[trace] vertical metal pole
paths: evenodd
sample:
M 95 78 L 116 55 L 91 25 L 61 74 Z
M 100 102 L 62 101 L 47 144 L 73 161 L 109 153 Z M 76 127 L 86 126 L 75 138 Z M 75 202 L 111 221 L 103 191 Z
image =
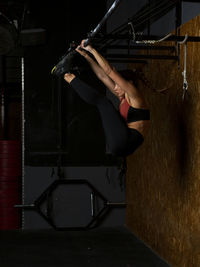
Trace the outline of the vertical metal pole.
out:
M 62 178 L 62 173 L 61 169 L 62 165 L 62 159 L 63 141 L 63 135 L 62 126 L 63 128 L 62 119 L 62 85 L 61 78 L 59 78 L 58 95 L 58 122 L 59 140 L 59 146 L 58 144 L 59 151 L 57 163 L 57 174 L 59 178 Z
M 150 35 L 150 28 L 151 24 L 151 20 L 149 17 L 147 24 L 147 34 Z M 148 5 L 150 9 L 151 4 L 151 0 L 148 0 Z
M 147 35 L 149 35 L 150 37 L 151 29 L 151 17 L 149 17 L 147 23 Z M 151 0 L 148 0 L 148 5 L 150 9 L 151 7 Z M 149 56 L 150 52 L 150 49 L 147 48 L 147 53 Z
M 8 135 L 7 136 L 8 130 L 8 124 L 7 120 L 8 110 L 8 106 L 6 94 L 6 61 L 6 57 L 7 56 L 3 55 L 1 57 L 1 62 L 2 74 L 1 72 L 2 78 L 1 95 L 1 128 L 2 134 L 1 132 L 1 137 L 3 140 L 7 139 Z
M 176 36 L 180 36 L 180 27 L 182 23 L 182 2 L 183 1 L 179 0 L 177 4 L 176 5 Z M 176 41 L 177 52 L 178 60 L 178 68 L 180 68 L 180 46 L 179 42 Z
M 24 134 L 25 132 L 25 124 L 24 107 L 24 57 L 22 57 L 21 60 L 21 81 L 22 95 L 22 99 L 21 103 L 22 105 L 21 109 L 22 121 L 22 127 L 21 131 L 22 131 L 21 135 L 22 151 L 22 160 L 21 165 L 22 163 L 22 176 L 21 183 L 22 191 L 21 189 L 22 195 L 21 197 L 22 205 L 24 205 L 24 177 L 25 173 L 24 168 L 24 164 L 25 142 Z M 22 229 L 24 229 L 24 211 L 22 208 Z
M 3 63 L 3 57 L 5 56 L 1 56 L 0 58 L 1 60 L 0 64 L 1 62 L 0 70 L 1 68 L 1 93 L 0 91 L 1 99 L 1 109 L 0 107 L 1 114 L 0 121 L 1 125 L 1 129 L 0 138 L 3 139 L 4 139 L 5 135 L 4 133 L 5 129 L 4 126 L 5 128 L 5 98 L 4 100 L 5 94 L 4 96 L 5 92 L 5 74 L 4 76 L 5 67 Z

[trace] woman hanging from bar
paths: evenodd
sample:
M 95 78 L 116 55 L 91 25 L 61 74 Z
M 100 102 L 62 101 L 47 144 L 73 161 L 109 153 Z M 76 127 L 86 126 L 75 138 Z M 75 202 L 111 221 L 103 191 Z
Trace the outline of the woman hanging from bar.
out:
M 110 153 L 111 153 L 117 156 L 124 157 L 133 153 L 143 142 L 149 127 L 150 113 L 142 93 L 138 90 L 134 84 L 134 72 L 130 70 L 127 70 L 120 73 L 94 48 L 90 45 L 84 46 L 85 39 L 75 50 L 84 57 L 96 75 L 112 93 L 116 95 L 120 99 L 119 112 L 106 97 L 80 79 L 78 76 L 73 73 L 65 71 L 64 78 L 67 83 L 69 83 L 79 96 L 86 102 L 96 106 L 99 111 L 105 135 L 106 140 Z

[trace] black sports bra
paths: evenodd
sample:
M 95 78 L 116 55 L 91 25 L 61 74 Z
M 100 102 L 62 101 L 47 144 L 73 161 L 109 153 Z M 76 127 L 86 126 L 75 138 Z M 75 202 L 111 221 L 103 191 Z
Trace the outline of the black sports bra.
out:
M 128 123 L 143 120 L 150 120 L 150 113 L 149 109 L 145 109 L 135 108 L 129 105 L 129 104 L 125 98 L 122 103 L 120 105 L 119 110 L 121 115 L 127 122 Z

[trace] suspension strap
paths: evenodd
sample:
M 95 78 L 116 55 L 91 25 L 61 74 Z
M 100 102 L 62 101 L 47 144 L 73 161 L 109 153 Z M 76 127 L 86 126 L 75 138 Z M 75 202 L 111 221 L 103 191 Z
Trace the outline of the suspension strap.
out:
M 86 47 L 90 42 L 93 37 L 94 39 L 94 37 L 100 30 L 105 23 L 106 21 L 111 15 L 115 10 L 122 0 L 115 0 L 112 5 L 102 19 L 93 31 L 91 31 L 88 37 L 85 41 L 84 43 L 84 47 Z

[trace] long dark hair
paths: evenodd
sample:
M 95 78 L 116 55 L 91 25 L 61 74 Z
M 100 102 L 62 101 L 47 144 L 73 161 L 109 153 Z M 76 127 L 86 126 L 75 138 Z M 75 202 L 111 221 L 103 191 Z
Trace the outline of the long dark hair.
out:
M 149 81 L 141 70 L 135 69 L 134 70 L 130 69 L 123 69 L 125 70 L 121 70 L 117 71 L 121 74 L 121 76 L 127 80 L 132 81 L 135 86 L 138 87 L 139 80 L 140 81 L 142 81 L 145 86 L 150 89 L 152 89 L 152 87 Z

